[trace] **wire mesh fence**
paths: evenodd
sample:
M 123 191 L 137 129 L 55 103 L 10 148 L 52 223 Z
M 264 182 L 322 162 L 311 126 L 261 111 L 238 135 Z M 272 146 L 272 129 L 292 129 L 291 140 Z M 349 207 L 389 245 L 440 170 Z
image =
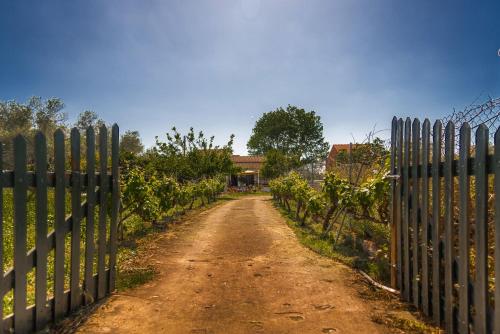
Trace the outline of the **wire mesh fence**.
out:
M 490 140 L 491 142 L 493 139 L 493 135 L 500 126 L 500 98 L 493 98 L 489 97 L 485 102 L 479 104 L 475 102 L 468 106 L 464 110 L 458 111 L 456 110 L 452 113 L 441 120 L 444 125 L 451 121 L 455 124 L 456 128 L 460 128 L 464 123 L 468 123 L 472 131 L 475 130 L 479 125 L 483 124 L 489 128 Z M 456 145 L 456 149 L 458 149 L 459 137 L 459 133 L 457 132 L 455 141 Z

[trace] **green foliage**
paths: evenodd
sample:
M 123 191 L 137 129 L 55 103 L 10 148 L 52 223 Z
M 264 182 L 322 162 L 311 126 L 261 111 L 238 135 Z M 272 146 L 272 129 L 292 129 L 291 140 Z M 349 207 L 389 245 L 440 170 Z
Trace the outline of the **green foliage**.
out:
M 271 179 L 283 175 L 287 173 L 294 168 L 299 166 L 299 161 L 293 157 L 287 155 L 281 151 L 276 149 L 271 149 L 265 153 L 265 160 L 261 169 L 261 174 L 264 178 Z
M 146 221 L 156 221 L 169 214 L 172 209 L 179 208 L 183 210 L 185 205 L 192 203 L 197 199 L 201 199 L 202 203 L 214 201 L 219 194 L 223 192 L 225 184 L 222 178 L 217 177 L 209 179 L 204 179 L 196 183 L 190 182 L 183 184 L 171 177 L 157 173 L 149 175 L 142 168 L 134 167 L 121 177 L 122 199 L 122 222 L 133 215 L 137 215 Z
M 125 176 L 121 178 L 122 206 L 123 221 L 132 214 L 136 214 L 147 221 L 151 221 L 157 219 L 160 213 L 160 202 L 156 195 L 156 191 L 155 187 L 158 183 L 155 176 L 148 178 L 146 176 L 140 168 L 134 168 L 128 172 Z
M 126 153 L 134 155 L 138 155 L 142 153 L 144 149 L 144 147 L 141 141 L 140 135 L 138 131 L 132 131 L 128 130 L 121 136 L 120 143 L 120 152 L 125 155 Z
M 352 163 L 357 164 L 370 165 L 379 164 L 383 163 L 385 159 L 389 153 L 382 139 L 375 137 L 371 143 L 353 144 L 351 155 Z M 336 161 L 341 164 L 348 164 L 351 162 L 349 157 L 349 153 L 345 150 L 341 150 L 336 157 Z
M 330 172 L 326 174 L 324 180 L 323 184 L 322 189 L 331 206 L 333 206 L 335 209 L 340 206 L 347 207 L 352 207 L 353 203 L 353 190 L 350 183 L 347 180 L 340 178 L 335 174 Z
M 389 183 L 386 177 L 387 173 L 371 178 L 369 180 L 361 184 L 356 190 L 354 194 L 356 202 L 361 210 L 363 215 L 366 217 L 374 216 L 373 210 L 376 210 L 379 214 L 381 220 L 386 220 L 388 217 L 389 191 Z
M 323 126 L 320 117 L 313 111 L 308 112 L 294 106 L 288 105 L 286 109 L 280 108 L 263 114 L 256 123 L 252 131 L 252 134 L 247 144 L 250 154 L 258 155 L 265 155 L 272 150 L 276 150 L 287 156 L 292 157 L 303 165 L 325 159 L 330 145 L 324 140 L 323 133 Z
M 162 142 L 156 136 L 156 146 L 144 155 L 145 163 L 147 169 L 158 172 L 165 175 L 169 175 L 175 178 L 180 182 L 185 182 L 191 180 L 200 180 L 206 178 L 212 178 L 220 174 L 229 174 L 234 171 L 234 166 L 231 158 L 234 135 L 232 135 L 227 143 L 222 146 L 215 145 L 213 136 L 207 139 L 202 131 L 195 133 L 193 128 L 185 135 L 181 135 L 174 126 L 171 133 L 167 133 L 167 142 Z
M 376 277 L 385 280 L 388 276 L 389 271 L 388 262 L 388 255 L 389 231 L 388 226 L 389 182 L 386 177 L 386 173 L 377 174 L 358 186 L 351 183 L 332 172 L 326 173 L 321 190 L 313 189 L 298 173 L 293 172 L 270 181 L 269 185 L 274 198 L 287 209 L 289 214 L 295 208 L 295 219 L 300 221 L 300 226 L 306 226 L 307 219 L 311 217 L 313 223 L 323 219 L 323 226 L 319 228 L 325 240 L 319 243 L 323 244 L 331 244 L 335 250 L 348 254 L 363 254 L 353 263 L 367 270 Z M 338 222 L 335 234 L 331 236 L 332 226 Z M 318 234 L 316 226 L 310 226 L 311 233 Z M 316 237 L 304 238 L 309 243 Z M 341 243 L 336 243 L 342 235 Z M 343 219 L 338 219 L 340 215 L 344 215 Z M 377 251 L 373 251 L 374 244 Z
M 73 125 L 82 131 L 85 131 L 87 128 L 92 127 L 96 129 L 98 128 L 105 123 L 102 119 L 100 119 L 97 113 L 93 111 L 89 110 L 88 110 L 81 112 L 78 117 L 77 122 Z
M 192 208 L 194 204 L 199 202 L 203 205 L 215 201 L 218 195 L 225 190 L 225 178 L 220 176 L 235 170 L 231 159 L 233 135 L 227 144 L 221 147 L 214 144 L 214 137 L 207 139 L 202 132 L 195 133 L 193 128 L 184 136 L 173 127 L 172 133 L 167 133 L 167 141 L 163 142 L 156 138 L 156 146 L 152 149 L 143 154 L 133 152 L 123 140 L 120 153 L 122 192 L 122 222 L 134 215 L 140 216 L 143 220 L 151 222 L 159 221 L 163 218 Z M 138 132 L 127 132 L 124 136 L 128 137 L 131 142 L 135 142 L 134 147 L 138 147 Z
M 12 139 L 19 134 L 25 135 L 28 140 L 28 154 L 31 161 L 33 149 L 31 141 L 36 131 L 40 131 L 46 135 L 47 139 L 48 152 L 53 152 L 53 139 L 52 134 L 55 129 L 65 125 L 66 116 L 62 111 L 64 104 L 60 99 L 54 98 L 44 100 L 40 97 L 32 97 L 25 103 L 21 103 L 14 101 L 0 101 L 0 141 L 3 146 L 3 156 L 4 168 L 11 169 L 13 165 Z

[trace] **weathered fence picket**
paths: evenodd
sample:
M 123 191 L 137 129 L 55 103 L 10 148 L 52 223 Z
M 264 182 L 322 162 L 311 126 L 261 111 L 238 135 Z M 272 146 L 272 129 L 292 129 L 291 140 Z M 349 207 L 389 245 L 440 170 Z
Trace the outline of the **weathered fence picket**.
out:
M 459 302 L 458 325 L 458 329 L 459 333 L 468 333 L 469 329 L 469 259 L 470 230 L 469 226 L 470 218 L 469 214 L 470 198 L 470 179 L 468 167 L 468 162 L 470 158 L 470 126 L 466 123 L 460 128 L 459 171 L 459 226 L 459 259 L 458 268 L 459 274 L 458 278 L 459 288 L 459 294 L 458 298 Z
M 430 122 L 426 119 L 423 124 L 422 131 L 422 163 L 420 166 L 420 172 L 422 176 L 421 189 L 422 198 L 421 207 L 421 214 L 422 236 L 421 249 L 422 269 L 421 271 L 422 307 L 424 314 L 429 315 L 429 238 L 429 207 L 428 209 L 429 201 L 429 177 L 428 173 L 429 155 L 430 127 Z
M 439 177 L 432 177 L 432 261 L 432 312 L 434 321 L 437 325 L 441 324 L 442 305 L 441 280 L 441 276 L 442 272 L 441 265 L 442 252 L 441 247 L 441 230 L 442 230 L 440 221 L 441 215 L 441 181 Z M 437 121 L 433 127 L 433 144 L 432 167 L 431 171 L 432 175 L 439 175 L 439 167 L 441 164 L 441 159 L 442 149 L 441 145 L 442 141 L 442 125 L 440 121 Z
M 72 226 L 71 253 L 70 287 L 70 311 L 73 311 L 80 306 L 80 298 L 81 294 L 79 285 L 80 277 L 80 219 L 81 214 L 80 210 L 81 206 L 80 161 L 80 133 L 78 129 L 75 128 L 71 130 L 71 179 L 72 183 L 71 190 Z
M 106 293 L 106 287 L 107 279 L 105 275 L 106 239 L 106 229 L 107 207 L 107 189 L 109 184 L 106 179 L 101 178 L 99 187 L 100 191 L 99 202 L 98 237 L 98 250 L 97 267 L 98 277 L 97 298 L 100 299 L 104 297 Z M 107 157 L 107 130 L 104 126 L 100 128 L 99 135 L 99 157 Z M 100 175 L 103 175 L 107 173 L 107 159 L 100 158 Z
M 419 196 L 420 180 L 418 177 L 419 164 L 420 148 L 420 122 L 418 119 L 414 119 L 412 126 L 412 146 L 411 153 L 412 153 L 411 166 L 412 172 L 410 180 L 411 192 L 410 216 L 411 222 L 411 229 L 410 238 L 412 241 L 411 249 L 412 257 L 412 286 L 413 290 L 412 292 L 413 302 L 416 307 L 418 307 L 420 302 L 419 298 L 420 296 L 419 281 L 420 277 L 419 264 L 419 241 L 420 237 L 419 218 Z
M 95 205 L 95 188 L 96 184 L 95 171 L 95 134 L 94 129 L 91 127 L 86 130 L 86 138 L 87 148 L 86 152 L 87 174 L 87 194 L 86 221 L 86 240 L 94 240 L 95 223 L 94 219 Z M 84 293 L 84 304 L 91 304 L 95 298 L 96 292 L 93 278 L 94 270 L 95 242 L 86 242 L 85 245 Z
M 486 164 L 486 159 L 488 152 L 488 130 L 485 125 L 480 125 L 477 130 L 476 137 L 475 181 L 476 187 L 476 220 L 475 241 L 476 251 L 474 292 L 474 308 L 475 312 L 474 325 L 474 333 L 486 333 L 488 329 L 487 315 L 488 293 L 488 274 L 487 270 L 488 250 L 487 246 L 488 240 L 488 231 L 487 222 L 488 210 L 487 206 L 488 190 L 488 176 Z
M 27 303 L 27 297 L 26 286 L 27 280 L 26 276 L 28 271 L 26 258 L 27 246 L 26 242 L 27 236 L 27 210 L 26 206 L 27 196 L 26 165 L 27 161 L 26 152 L 26 140 L 20 135 L 14 139 L 14 152 L 16 152 L 14 159 L 14 236 L 15 240 L 14 249 L 14 265 L 15 269 L 14 274 L 15 281 L 14 298 L 14 327 L 17 332 L 25 332 L 29 331 L 28 313 L 26 309 Z
M 116 260 L 117 250 L 117 226 L 119 217 L 120 199 L 119 169 L 119 130 L 117 126 L 113 126 L 111 136 L 111 175 L 112 173 L 111 201 L 112 205 L 111 209 L 110 232 L 110 246 L 109 265 L 110 275 L 108 289 L 108 293 L 115 289 Z
M 494 241 L 496 246 L 494 254 L 495 262 L 494 268 L 495 274 L 495 282 L 500 282 L 500 212 L 500 195 L 496 196 L 495 197 L 494 205 L 495 209 L 495 224 L 494 229 L 495 233 L 495 237 Z M 494 151 L 494 172 L 496 176 L 500 174 L 500 131 L 495 132 L 494 142 L 495 146 Z M 494 328 L 498 331 L 500 328 L 500 288 L 496 284 L 494 298 L 495 302 L 494 319 Z M 494 190 L 495 194 L 500 194 L 500 177 L 495 177 L 494 186 Z
M 397 267 L 397 281 L 398 287 L 402 287 L 403 283 L 402 246 L 403 233 L 402 230 L 402 210 L 401 206 L 402 196 L 402 190 L 401 183 L 397 179 L 396 184 L 395 200 L 393 198 L 393 205 L 397 206 L 394 210 L 396 213 L 395 217 L 397 229 L 397 238 L 396 245 L 397 249 L 396 251 L 397 261 L 396 259 Z M 396 148 L 397 152 L 395 156 L 397 160 L 396 167 L 394 174 L 398 171 L 402 170 L 403 164 L 402 160 L 403 154 L 403 120 L 399 119 L 397 123 L 396 137 L 397 139 Z
M 4 221 L 3 216 L 3 205 L 0 205 L 0 276 L 3 280 L 4 254 L 4 242 L 3 221 Z M 4 178 L 3 167 L 3 145 L 0 144 L 0 203 L 4 204 L 3 203 L 3 183 Z M 0 331 L 2 331 L 4 327 L 3 325 L 4 321 L 3 322 L 4 315 L 3 298 L 0 304 Z M 4 291 L 0 286 L 0 292 Z
M 5 189 L 12 188 L 13 225 L 14 233 L 13 267 L 6 270 L 0 277 L 0 290 L 2 298 L 13 289 L 13 314 L 7 315 L 4 311 L 4 302 L 0 303 L 0 328 L 5 332 L 25 333 L 41 330 L 51 323 L 56 322 L 82 306 L 102 298 L 115 289 L 117 240 L 116 231 L 119 209 L 119 127 L 114 125 L 111 132 L 111 157 L 108 156 L 108 133 L 105 125 L 99 129 L 98 153 L 96 149 L 94 130 L 90 127 L 85 133 L 85 172 L 82 172 L 80 133 L 78 129 L 72 129 L 70 137 L 70 170 L 66 171 L 65 133 L 60 129 L 54 133 L 53 158 L 48 157 L 46 137 L 41 133 L 36 133 L 33 144 L 33 159 L 28 158 L 27 141 L 22 135 L 14 138 L 14 171 L 2 170 L 2 145 L 0 145 L 0 269 L 5 262 L 4 233 L 5 205 Z M 34 227 L 29 227 L 27 207 L 29 191 L 34 193 Z M 54 204 L 54 226 L 49 231 L 48 210 L 49 200 L 48 193 L 53 191 Z M 28 250 L 28 234 L 34 230 L 35 248 Z M 67 190 L 71 198 L 71 214 L 67 216 L 66 200 Z M 28 287 L 28 277 L 34 274 L 34 287 Z M 96 153 L 99 158 L 99 173 L 95 172 Z M 98 231 L 96 248 L 94 234 L 96 222 Z M 98 221 L 93 220 L 96 209 L 98 209 Z M 54 165 L 54 171 L 49 171 L 49 162 Z M 93 271 L 97 260 L 97 274 Z M 108 159 L 112 163 L 108 172 Z M 35 303 L 30 305 L 33 296 Z
M 473 129 L 466 123 L 460 126 L 458 152 L 455 145 L 455 125 L 449 121 L 444 131 L 444 150 L 442 142 L 443 130 L 440 120 L 434 124 L 431 135 L 429 120 L 425 120 L 421 127 L 419 119 L 392 119 L 391 170 L 394 175 L 392 187 L 392 216 L 395 232 L 390 235 L 398 239 L 392 241 L 395 267 L 391 281 L 396 283 L 404 300 L 412 303 L 432 318 L 437 325 L 444 326 L 447 333 L 500 333 L 500 250 L 500 130 L 496 131 L 494 143 L 489 143 L 488 129 L 484 124 Z M 476 132 L 472 145 L 472 130 Z
M 403 234 L 403 273 L 404 281 L 402 289 L 405 300 L 410 300 L 410 296 L 411 288 L 410 284 L 411 280 L 410 275 L 410 236 L 409 230 L 410 210 L 409 181 L 410 151 L 411 121 L 408 117 L 405 122 L 404 137 L 404 151 L 402 175 L 403 177 L 403 191 L 402 198 L 403 206 L 402 204 L 403 212 L 402 224 Z
M 65 170 L 65 159 L 64 136 L 63 132 L 59 128 L 54 135 L 55 177 L 55 249 L 54 272 L 54 317 L 55 321 L 59 321 L 65 314 L 64 283 L 65 231 L 65 186 L 64 182 Z
M 445 149 L 444 172 L 444 260 L 444 295 L 445 301 L 444 306 L 445 310 L 444 315 L 445 327 L 448 333 L 454 333 L 454 321 L 453 316 L 454 312 L 453 299 L 453 275 L 454 255 L 454 240 L 455 236 L 454 229 L 453 213 L 454 203 L 454 187 L 453 168 L 455 140 L 455 125 L 451 122 L 445 127 Z
M 390 251 L 391 259 L 391 288 L 397 288 L 398 283 L 397 280 L 397 247 L 396 242 L 399 238 L 397 236 L 400 227 L 396 224 L 391 224 L 391 247 Z M 390 153 L 391 155 L 390 172 L 393 176 L 396 172 L 396 164 L 397 128 L 397 119 L 393 118 L 392 122 L 391 135 L 391 146 Z M 391 186 L 391 201 L 397 201 L 399 197 L 395 194 L 397 190 L 396 185 L 397 184 L 395 179 L 392 179 L 390 184 Z M 392 205 L 392 210 L 390 210 L 391 217 L 391 221 L 397 221 L 397 210 L 398 206 L 395 202 Z M 349 156 L 352 157 L 351 150 Z
M 48 214 L 47 206 L 48 202 L 47 195 L 47 146 L 45 137 L 41 133 L 37 133 L 35 137 L 35 162 L 36 184 L 36 249 L 37 253 L 36 260 L 36 284 L 35 293 L 36 313 L 35 317 L 36 319 L 35 330 L 41 330 L 45 325 L 45 321 L 48 317 L 46 304 L 47 298 L 47 264 L 48 250 L 47 237 L 48 229 L 47 222 Z

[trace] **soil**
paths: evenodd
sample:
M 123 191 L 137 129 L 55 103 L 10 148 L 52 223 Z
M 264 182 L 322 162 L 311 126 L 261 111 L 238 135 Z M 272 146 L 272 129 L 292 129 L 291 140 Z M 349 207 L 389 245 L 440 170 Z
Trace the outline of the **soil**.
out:
M 346 266 L 316 254 L 301 245 L 267 196 L 252 196 L 230 201 L 198 214 L 182 227 L 163 233 L 156 242 L 155 252 L 149 261 L 153 261 L 159 273 L 154 280 L 134 289 L 114 294 L 102 305 L 77 329 L 78 333 L 318 333 L 386 333 L 401 332 L 387 325 L 380 317 L 388 312 L 387 306 L 376 298 L 362 297 L 369 289 L 356 272 Z

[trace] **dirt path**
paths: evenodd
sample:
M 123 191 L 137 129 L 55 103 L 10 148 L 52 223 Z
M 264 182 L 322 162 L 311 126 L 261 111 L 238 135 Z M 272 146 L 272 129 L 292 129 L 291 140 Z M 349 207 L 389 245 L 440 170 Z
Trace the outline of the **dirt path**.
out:
M 359 297 L 354 282 L 355 275 L 349 268 L 319 256 L 301 246 L 278 212 L 273 207 L 268 197 L 257 196 L 238 199 L 213 208 L 199 215 L 196 224 L 192 224 L 175 239 L 164 238 L 159 241 L 159 252 L 155 256 L 160 272 L 157 279 L 134 290 L 115 295 L 80 327 L 79 333 L 328 333 L 389 333 L 388 329 L 372 321 L 371 316 L 376 309 L 376 305 Z

